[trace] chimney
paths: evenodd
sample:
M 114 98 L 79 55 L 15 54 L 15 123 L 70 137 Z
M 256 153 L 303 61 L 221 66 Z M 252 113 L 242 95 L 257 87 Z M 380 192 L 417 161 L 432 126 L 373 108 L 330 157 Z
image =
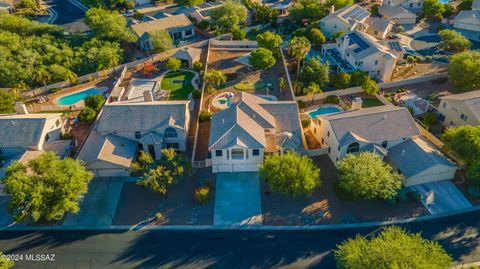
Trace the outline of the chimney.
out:
M 333 4 L 330 8 L 329 13 L 330 14 L 334 13 L 335 11 L 335 7 Z
M 153 96 L 151 91 L 148 90 L 143 92 L 144 100 L 146 102 L 152 102 L 153 100 Z
M 357 97 L 352 101 L 352 105 L 351 109 L 354 110 L 358 110 L 362 108 L 362 101 L 361 97 Z
M 15 110 L 17 114 L 29 114 L 28 110 L 25 104 L 21 102 L 16 102 L 14 108 L 15 106 Z

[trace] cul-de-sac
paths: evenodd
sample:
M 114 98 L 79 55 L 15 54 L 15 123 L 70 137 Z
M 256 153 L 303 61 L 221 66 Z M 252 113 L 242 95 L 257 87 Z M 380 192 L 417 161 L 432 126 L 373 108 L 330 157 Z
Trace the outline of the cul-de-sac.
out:
M 0 269 L 15 268 L 392 268 L 480 268 L 480 0 L 0 0 Z

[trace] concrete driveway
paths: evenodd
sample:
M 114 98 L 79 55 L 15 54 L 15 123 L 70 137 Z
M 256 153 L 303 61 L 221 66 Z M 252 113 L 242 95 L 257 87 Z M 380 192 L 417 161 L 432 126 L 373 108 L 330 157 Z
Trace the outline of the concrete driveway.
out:
M 421 192 L 423 196 L 422 202 L 424 205 L 432 215 L 435 214 L 444 213 L 454 211 L 472 207 L 472 205 L 459 189 L 451 181 L 447 180 L 445 181 L 441 181 L 411 186 L 412 190 Z
M 67 214 L 63 223 L 64 226 L 78 225 L 87 226 L 111 225 L 123 186 L 127 178 L 94 178 L 89 185 L 89 190 L 80 205 L 80 212 L 77 214 Z
M 214 217 L 214 225 L 262 225 L 262 214 L 260 188 L 260 180 L 257 172 L 242 172 L 240 173 L 218 173 L 216 177 L 216 191 Z

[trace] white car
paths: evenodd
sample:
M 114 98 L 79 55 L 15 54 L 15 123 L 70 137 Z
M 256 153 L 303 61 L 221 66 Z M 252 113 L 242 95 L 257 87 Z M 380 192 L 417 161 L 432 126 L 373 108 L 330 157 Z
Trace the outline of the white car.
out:
M 130 17 L 134 16 L 135 12 L 134 10 L 127 10 L 123 15 L 127 17 Z

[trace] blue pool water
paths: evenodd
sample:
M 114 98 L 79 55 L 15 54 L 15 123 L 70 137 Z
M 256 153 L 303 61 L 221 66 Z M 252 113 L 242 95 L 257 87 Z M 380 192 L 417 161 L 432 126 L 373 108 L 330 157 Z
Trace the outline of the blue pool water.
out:
M 58 99 L 57 102 L 59 105 L 68 106 L 72 105 L 88 97 L 93 95 L 97 95 L 102 94 L 100 90 L 95 88 L 91 88 L 83 91 L 64 96 Z
M 276 101 L 276 99 L 272 97 L 264 96 L 261 97 L 261 98 L 268 101 Z
M 332 106 L 333 107 L 321 107 L 314 111 L 309 112 L 308 114 L 311 118 L 315 118 L 320 115 L 327 114 L 335 113 L 337 112 L 341 112 L 342 110 L 341 108 Z

